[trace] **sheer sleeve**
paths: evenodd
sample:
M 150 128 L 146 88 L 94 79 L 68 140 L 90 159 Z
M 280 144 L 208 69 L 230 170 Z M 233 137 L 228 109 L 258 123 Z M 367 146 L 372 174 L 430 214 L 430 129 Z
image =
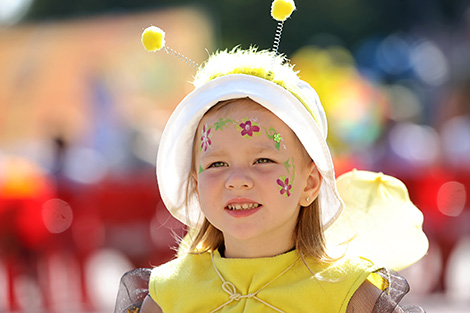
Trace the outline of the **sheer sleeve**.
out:
M 410 289 L 409 285 L 405 278 L 396 272 L 384 269 L 374 272 L 379 275 L 388 282 L 388 285 L 383 291 L 377 300 L 372 313 L 395 313 L 399 312 L 412 313 L 425 313 L 425 310 L 418 306 L 410 305 L 401 305 L 400 302 Z
M 147 268 L 141 268 L 132 270 L 124 274 L 121 279 L 118 291 L 114 313 L 138 313 L 143 301 L 148 294 L 148 290 L 149 278 L 151 273 L 151 269 Z

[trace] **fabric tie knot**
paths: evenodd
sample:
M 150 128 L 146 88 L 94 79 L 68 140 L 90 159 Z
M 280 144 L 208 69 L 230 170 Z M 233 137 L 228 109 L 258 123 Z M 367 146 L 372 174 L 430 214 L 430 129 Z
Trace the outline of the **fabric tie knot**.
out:
M 250 293 L 246 295 L 243 295 L 237 292 L 235 285 L 233 283 L 225 281 L 222 285 L 222 289 L 228 294 L 231 301 L 238 301 L 244 298 L 252 298 L 257 294 L 255 293 Z
M 225 280 L 217 268 L 214 262 L 214 257 L 211 251 L 211 256 L 212 264 L 217 274 L 223 283 L 222 282 L 222 287 L 223 291 L 229 295 L 229 300 L 210 312 L 211 313 L 217 312 L 224 307 L 228 305 L 234 301 L 239 301 L 244 298 L 251 298 L 263 304 L 277 312 L 282 313 L 286 313 L 281 310 L 261 299 L 256 296 L 262 290 L 288 271 L 298 262 L 300 258 L 299 258 L 282 272 L 273 279 L 265 284 L 265 285 L 256 291 L 252 293 L 246 294 L 248 295 L 243 295 L 237 292 L 237 289 L 233 283 Z

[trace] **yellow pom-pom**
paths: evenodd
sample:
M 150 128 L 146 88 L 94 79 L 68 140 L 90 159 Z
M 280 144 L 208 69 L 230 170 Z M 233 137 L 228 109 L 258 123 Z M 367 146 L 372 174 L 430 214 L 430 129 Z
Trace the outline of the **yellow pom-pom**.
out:
M 289 18 L 293 11 L 296 9 L 295 4 L 293 0 L 274 0 L 272 3 L 271 10 L 271 14 L 274 19 L 278 21 L 284 21 L 288 18 Z
M 155 26 L 151 26 L 146 28 L 142 34 L 142 36 L 141 40 L 144 47 L 147 51 L 155 51 L 159 50 L 163 47 L 165 46 L 165 34 L 163 30 Z

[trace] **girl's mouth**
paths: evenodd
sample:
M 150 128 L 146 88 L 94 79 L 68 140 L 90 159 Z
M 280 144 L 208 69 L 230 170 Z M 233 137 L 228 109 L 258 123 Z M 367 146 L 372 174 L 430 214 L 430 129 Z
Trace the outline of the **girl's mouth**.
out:
M 238 211 L 245 210 L 249 210 L 257 208 L 261 205 L 260 204 L 254 203 L 240 203 L 236 204 L 231 204 L 227 205 L 227 209 L 232 210 Z

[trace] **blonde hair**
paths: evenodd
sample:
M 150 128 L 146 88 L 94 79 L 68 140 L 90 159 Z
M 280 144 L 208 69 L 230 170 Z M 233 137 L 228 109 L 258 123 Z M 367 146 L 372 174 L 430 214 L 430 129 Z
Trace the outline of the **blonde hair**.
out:
M 302 256 L 315 258 L 324 261 L 332 261 L 333 259 L 326 253 L 324 231 L 321 221 L 320 210 L 317 197 L 311 204 L 300 209 L 296 225 L 293 234 L 293 240 L 296 249 Z M 188 248 L 188 253 L 201 253 L 216 250 L 223 245 L 224 241 L 223 235 L 221 231 L 215 227 L 204 217 L 201 226 L 196 229 L 191 229 Z M 191 163 L 191 170 L 188 179 L 188 183 L 186 193 L 186 209 L 191 207 L 189 201 L 195 194 L 197 199 L 196 167 L 195 162 L 196 147 L 194 138 L 193 145 Z M 204 114 L 216 111 L 224 107 L 228 104 L 241 99 L 233 99 L 219 102 Z M 305 156 L 309 154 L 304 150 Z

